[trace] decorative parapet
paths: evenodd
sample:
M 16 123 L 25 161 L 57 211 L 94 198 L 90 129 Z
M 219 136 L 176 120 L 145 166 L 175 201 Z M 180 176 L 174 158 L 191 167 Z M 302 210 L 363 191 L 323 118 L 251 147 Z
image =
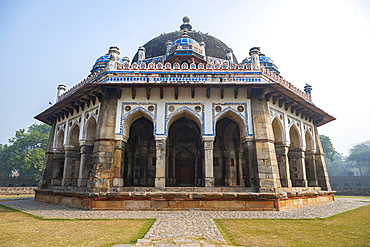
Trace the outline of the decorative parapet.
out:
M 291 91 L 308 101 L 312 103 L 310 95 L 294 86 L 290 82 L 286 81 L 283 77 L 273 71 L 268 70 L 263 67 L 261 72 L 257 71 L 251 71 L 251 64 L 238 64 L 226 62 L 222 63 L 215 60 L 215 63 L 210 63 L 204 64 L 200 62 L 197 66 L 194 62 L 189 65 L 186 63 L 181 64 L 177 63 L 172 64 L 168 63 L 163 64 L 151 62 L 148 65 L 144 63 L 137 64 L 136 62 L 131 65 L 126 62 L 122 63 L 118 62 L 116 64 L 117 72 L 126 72 L 130 73 L 135 72 L 131 77 L 135 80 L 117 79 L 117 81 L 133 81 L 148 82 L 167 81 L 180 82 L 184 81 L 197 82 L 202 82 L 206 83 L 211 82 L 215 83 L 216 82 L 220 83 L 225 82 L 239 83 L 250 82 L 252 83 L 257 82 L 263 82 L 260 78 L 233 77 L 224 78 L 220 77 L 214 78 L 196 77 L 172 79 L 165 77 L 157 78 L 154 76 L 148 80 L 138 77 L 137 73 L 143 72 L 146 73 L 179 73 L 177 72 L 196 74 L 202 75 L 206 73 L 219 74 L 241 74 L 246 73 L 250 74 L 259 73 L 269 79 L 269 83 L 279 83 Z M 85 79 L 67 91 L 62 95 L 58 97 L 58 102 L 70 96 L 87 84 L 94 83 L 104 74 L 109 71 L 105 67 L 104 69 L 91 74 Z M 108 78 L 98 83 L 106 83 L 111 80 Z

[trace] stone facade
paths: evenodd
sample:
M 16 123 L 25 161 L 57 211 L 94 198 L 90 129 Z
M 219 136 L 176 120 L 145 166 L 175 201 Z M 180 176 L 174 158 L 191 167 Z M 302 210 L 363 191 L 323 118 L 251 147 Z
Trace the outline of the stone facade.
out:
M 291 207 L 281 201 L 294 199 L 293 193 L 308 192 L 307 198 L 327 196 L 332 194 L 318 134 L 317 127 L 335 119 L 311 103 L 311 93 L 301 91 L 282 78 L 273 61 L 261 53 L 257 46 L 250 50 L 251 57 L 238 64 L 231 49 L 217 50 L 193 39 L 191 35 L 200 35 L 191 31 L 191 24 L 182 25 L 182 36 L 171 44 L 167 39 L 158 52 L 145 45 L 140 47 L 134 61 L 130 66 L 126 57 L 119 59 L 119 48 L 111 47 L 108 53 L 97 60 L 88 78 L 66 92 L 63 86 L 58 86 L 58 102 L 35 118 L 53 126 L 48 145 L 41 179 L 36 199 L 57 203 L 65 197 L 88 209 L 101 208 L 107 209 L 112 207 L 99 206 L 107 203 L 121 209 L 131 208 L 131 200 L 136 200 L 136 194 L 126 193 L 131 188 L 142 188 L 146 191 L 171 191 L 158 201 L 154 200 L 153 205 L 158 205 L 167 201 L 166 208 L 184 203 L 193 207 L 215 209 L 228 208 L 245 210 L 254 208 L 261 209 L 263 204 L 273 203 L 267 208 L 274 210 Z M 202 195 L 194 194 L 185 197 L 185 202 L 174 202 L 183 197 L 181 188 L 190 188 L 208 193 Z M 142 202 L 135 201 L 136 205 L 145 205 L 158 195 L 144 193 Z M 307 199 L 305 205 L 326 201 L 319 199 Z M 247 206 L 247 200 L 262 200 L 254 206 Z M 160 54 L 162 48 L 164 54 L 147 58 L 145 54 Z M 207 42 L 221 42 L 204 35 Z M 265 193 L 271 194 L 271 202 L 266 202 Z M 210 202 L 206 199 L 226 201 L 224 203 Z M 154 206 L 134 206 L 137 210 Z M 253 195 L 236 193 L 240 189 Z M 234 193 L 218 193 L 224 190 Z M 168 37 L 179 35 L 169 33 Z

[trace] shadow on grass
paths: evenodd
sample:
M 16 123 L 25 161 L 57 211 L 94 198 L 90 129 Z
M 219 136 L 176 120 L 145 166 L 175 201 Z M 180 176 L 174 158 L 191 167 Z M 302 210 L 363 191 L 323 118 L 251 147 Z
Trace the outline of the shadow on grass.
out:
M 82 246 L 111 246 L 117 244 L 127 243 L 132 244 L 136 243 L 137 239 L 143 238 L 154 223 L 156 219 L 46 219 L 2 205 L 0 205 L 0 232 L 6 233 L 1 235 L 1 246 Z

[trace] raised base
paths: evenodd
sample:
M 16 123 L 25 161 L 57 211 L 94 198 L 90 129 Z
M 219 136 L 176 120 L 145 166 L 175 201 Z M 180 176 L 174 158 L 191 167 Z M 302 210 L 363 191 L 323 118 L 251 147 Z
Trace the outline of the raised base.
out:
M 57 204 L 90 210 L 188 210 L 192 209 L 203 210 L 224 210 L 267 211 L 277 211 L 294 208 L 319 204 L 334 201 L 334 191 L 310 191 L 271 193 L 262 193 L 230 191 L 221 189 L 216 191 L 188 191 L 184 190 L 175 192 L 167 191 L 156 191 L 152 192 L 138 191 L 131 191 L 104 193 L 95 193 L 48 190 L 36 190 L 35 200 L 37 201 Z

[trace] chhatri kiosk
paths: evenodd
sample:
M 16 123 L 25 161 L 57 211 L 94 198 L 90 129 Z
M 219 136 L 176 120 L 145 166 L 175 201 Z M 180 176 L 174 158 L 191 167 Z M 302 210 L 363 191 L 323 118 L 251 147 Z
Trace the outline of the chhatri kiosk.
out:
M 58 85 L 57 102 L 34 118 L 52 126 L 40 183 L 36 193 L 36 200 L 87 209 L 142 210 L 180 210 L 189 209 L 212 210 L 281 210 L 333 201 L 335 192 L 331 190 L 317 127 L 336 119 L 313 104 L 310 85 L 300 90 L 282 77 L 274 61 L 261 53 L 259 47 L 250 48 L 250 56 L 239 63 L 230 48 L 218 39 L 210 35 L 193 30 L 188 17 L 184 17 L 180 30 L 160 35 L 139 48 L 132 61 L 127 57 L 121 57 L 118 47 L 110 47 L 108 53 L 98 58 L 88 77 L 67 91 L 64 85 Z

